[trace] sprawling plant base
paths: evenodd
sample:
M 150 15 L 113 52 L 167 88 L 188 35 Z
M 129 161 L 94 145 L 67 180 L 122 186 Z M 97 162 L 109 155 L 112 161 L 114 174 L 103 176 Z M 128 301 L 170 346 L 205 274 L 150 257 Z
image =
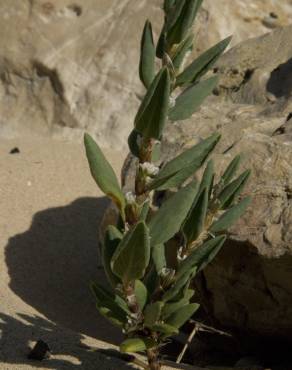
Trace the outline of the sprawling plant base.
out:
M 236 177 L 241 157 L 235 157 L 221 177 L 215 176 L 214 165 L 208 158 L 220 139 L 220 135 L 215 133 L 162 165 L 159 161 L 160 144 L 166 122 L 183 121 L 192 115 L 217 84 L 217 76 L 204 77 L 228 45 L 230 38 L 223 40 L 202 54 L 184 69 L 184 61 L 193 44 L 192 27 L 202 0 L 164 0 L 165 21 L 157 45 L 154 44 L 151 23 L 147 21 L 143 30 L 139 71 L 141 80 L 147 90 L 134 121 L 134 127 L 128 139 L 130 151 L 136 158 L 136 177 L 132 193 L 124 194 L 112 168 L 91 136 L 86 133 L 84 138 L 87 157 L 92 175 L 100 189 L 116 204 L 120 214 L 118 225 L 108 225 L 102 249 L 103 265 L 112 290 L 108 290 L 96 283 L 91 283 L 99 312 L 122 330 L 126 338 L 120 346 L 122 352 L 134 353 L 144 351 L 148 359 L 148 369 L 160 370 L 159 353 L 160 347 L 170 338 L 178 333 L 180 328 L 189 320 L 200 306 L 192 301 L 194 291 L 190 282 L 216 255 L 225 242 L 224 231 L 243 214 L 249 203 L 250 198 L 240 199 L 240 194 L 250 174 L 248 170 Z M 194 175 L 201 166 L 206 167 L 199 182 Z M 158 63 L 161 68 L 156 70 Z

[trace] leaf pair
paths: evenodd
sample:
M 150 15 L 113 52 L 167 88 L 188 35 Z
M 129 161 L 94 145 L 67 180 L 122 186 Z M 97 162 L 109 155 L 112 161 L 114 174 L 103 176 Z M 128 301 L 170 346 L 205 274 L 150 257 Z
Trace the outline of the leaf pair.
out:
M 212 68 L 227 47 L 231 40 L 231 37 L 228 37 L 215 45 L 203 53 L 188 66 L 186 68 L 176 79 L 176 86 L 180 86 L 193 83 L 197 81 Z
M 198 144 L 185 151 L 181 154 L 167 163 L 160 171 L 149 187 L 150 190 L 163 190 L 168 189 L 173 187 L 177 187 L 181 185 L 201 167 L 208 156 L 216 146 L 220 138 L 220 134 L 214 134 L 209 137 Z

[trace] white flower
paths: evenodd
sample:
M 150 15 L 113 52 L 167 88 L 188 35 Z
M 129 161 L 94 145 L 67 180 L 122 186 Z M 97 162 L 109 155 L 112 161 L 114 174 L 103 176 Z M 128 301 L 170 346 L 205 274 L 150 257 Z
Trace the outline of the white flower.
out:
M 125 197 L 127 201 L 128 204 L 132 204 L 135 203 L 136 199 L 135 194 L 134 196 L 133 192 L 127 192 L 125 195 Z
M 140 167 L 145 174 L 151 176 L 155 176 L 157 175 L 159 171 L 159 167 L 155 166 L 153 163 L 146 162 L 142 164 L 140 164 Z

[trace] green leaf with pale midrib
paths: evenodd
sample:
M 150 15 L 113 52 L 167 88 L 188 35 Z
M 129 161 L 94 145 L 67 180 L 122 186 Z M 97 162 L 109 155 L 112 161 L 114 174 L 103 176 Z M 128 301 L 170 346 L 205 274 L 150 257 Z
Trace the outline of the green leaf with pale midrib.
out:
M 140 78 L 146 88 L 148 88 L 153 80 L 155 76 L 155 48 L 153 39 L 152 28 L 151 22 L 147 20 L 144 27 L 141 43 L 140 61 L 139 66 L 139 72 Z
M 208 188 L 204 188 L 197 200 L 195 205 L 188 216 L 182 230 L 185 237 L 188 243 L 189 243 L 197 239 L 204 229 L 205 221 L 207 213 L 208 207 Z
M 167 200 L 156 213 L 152 218 L 149 223 L 149 229 L 151 240 L 151 245 L 154 246 L 160 244 L 162 244 L 170 239 L 178 232 L 180 228 L 182 223 L 186 217 L 194 199 L 197 193 L 198 185 L 192 182 L 187 186 L 181 189 Z M 175 209 L 175 218 L 173 213 Z
M 174 121 L 184 120 L 190 118 L 194 112 L 198 109 L 203 102 L 212 92 L 216 86 L 218 82 L 218 76 L 214 76 L 210 78 L 196 83 L 184 91 L 182 94 L 177 97 L 174 107 L 170 109 L 169 114 L 169 120 Z
M 244 213 L 252 200 L 249 196 L 242 201 L 241 202 L 225 212 L 216 222 L 214 222 L 210 229 L 210 232 L 214 233 L 221 232 L 226 230 L 234 224 Z
M 84 137 L 84 141 L 86 152 L 87 157 L 89 164 L 90 170 L 93 177 L 100 189 L 108 196 L 114 200 L 114 201 L 119 207 L 122 213 L 123 213 L 125 205 L 125 199 L 116 176 L 113 169 L 109 163 L 104 156 L 102 152 L 97 144 L 89 134 L 85 133 Z
M 151 84 L 141 104 L 135 119 L 135 129 L 145 138 L 154 138 L 159 140 L 161 137 L 163 129 L 167 119 L 168 109 L 169 105 L 170 85 L 170 78 L 168 70 L 166 67 L 163 67 Z
M 199 304 L 198 304 L 192 303 L 194 304 L 189 304 L 184 306 L 180 309 L 178 310 L 172 315 L 167 319 L 166 323 L 169 325 L 179 328 L 187 322 L 199 308 Z
M 212 135 L 198 144 L 185 151 L 167 163 L 159 172 L 149 187 L 150 190 L 156 189 L 157 190 L 163 190 L 181 185 L 186 179 L 195 173 L 203 164 L 206 159 L 210 153 L 216 146 L 220 139 L 221 135 L 216 133 Z
M 121 241 L 114 254 L 111 261 L 111 266 L 113 273 L 119 277 L 127 285 L 129 282 L 143 278 L 145 271 L 149 263 L 150 257 L 150 251 L 149 232 L 148 228 L 144 222 L 140 221 L 127 233 Z
M 228 37 L 215 45 L 202 54 L 196 59 L 177 77 L 176 81 L 176 85 L 179 86 L 189 83 L 195 82 L 209 70 L 210 70 L 224 51 L 230 42 L 232 37 Z

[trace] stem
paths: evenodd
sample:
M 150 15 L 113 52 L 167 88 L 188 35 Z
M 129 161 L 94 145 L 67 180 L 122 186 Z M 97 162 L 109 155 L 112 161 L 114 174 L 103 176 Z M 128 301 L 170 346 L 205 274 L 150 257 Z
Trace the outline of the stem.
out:
M 149 365 L 149 370 L 159 370 L 161 369 L 161 365 L 158 359 L 158 350 L 156 349 L 151 349 L 146 351 L 147 356 Z
M 195 324 L 193 329 L 187 340 L 187 341 L 184 346 L 176 361 L 177 364 L 179 364 L 182 360 L 186 352 L 186 351 L 191 343 L 198 330 L 197 325 L 198 324 Z

